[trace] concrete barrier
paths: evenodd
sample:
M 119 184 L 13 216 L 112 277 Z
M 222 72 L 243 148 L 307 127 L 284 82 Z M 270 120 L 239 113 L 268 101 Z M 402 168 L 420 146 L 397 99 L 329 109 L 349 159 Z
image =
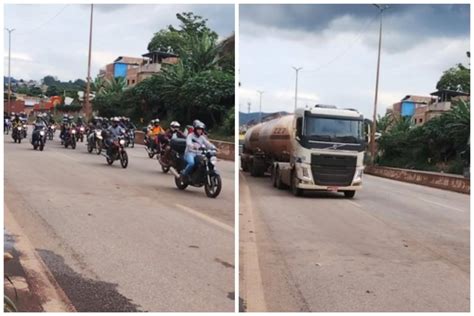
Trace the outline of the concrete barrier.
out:
M 365 173 L 395 180 L 417 184 L 428 186 L 441 189 L 453 191 L 461 193 L 470 194 L 470 181 L 469 179 L 459 175 L 447 174 L 432 172 L 402 169 L 378 166 L 365 166 Z
M 210 139 L 211 142 L 217 147 L 218 151 L 218 158 L 226 160 L 229 160 L 234 161 L 235 159 L 235 147 L 234 143 L 222 141 L 214 140 Z M 140 131 L 136 131 L 135 134 L 135 143 L 138 144 L 144 144 L 144 132 Z

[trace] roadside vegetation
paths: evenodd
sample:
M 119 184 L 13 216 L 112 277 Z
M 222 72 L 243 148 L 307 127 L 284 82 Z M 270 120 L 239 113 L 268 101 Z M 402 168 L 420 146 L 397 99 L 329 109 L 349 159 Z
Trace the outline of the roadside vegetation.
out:
M 176 14 L 180 23 L 178 28 L 170 26 L 155 33 L 148 46 L 148 51 L 153 51 L 168 47 L 179 56 L 177 64 L 163 64 L 161 72 L 139 83 L 133 87 L 127 88 L 123 78 L 118 78 L 108 81 L 95 80 L 92 88 L 96 93 L 92 108 L 102 116 L 129 116 L 134 121 L 143 126 L 150 120 L 157 117 L 164 121 L 177 120 L 183 124 L 190 124 L 195 118 L 205 122 L 212 135 L 227 136 L 234 136 L 234 48 L 233 37 L 219 43 L 217 34 L 206 26 L 206 19 L 191 13 Z
M 409 117 L 396 118 L 389 114 L 379 118 L 377 122 L 377 129 L 382 135 L 378 141 L 379 151 L 376 161 L 379 165 L 402 168 L 462 174 L 465 167 L 469 167 L 470 159 L 470 102 L 458 101 L 453 103 L 450 110 L 420 126 L 415 126 Z M 437 89 L 448 89 L 453 90 L 460 89 L 470 93 L 470 74 L 467 68 L 459 65 L 446 71 L 437 84 Z

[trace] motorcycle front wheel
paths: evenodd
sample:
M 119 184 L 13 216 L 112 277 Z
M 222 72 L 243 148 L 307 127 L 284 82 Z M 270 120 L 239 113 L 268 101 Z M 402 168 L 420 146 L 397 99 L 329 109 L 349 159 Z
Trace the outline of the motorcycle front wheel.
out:
M 187 183 L 183 181 L 181 177 L 175 177 L 175 183 L 178 189 L 183 190 L 185 190 L 186 189 L 188 185 Z
M 71 148 L 74 149 L 76 148 L 76 140 L 74 139 L 72 139 Z
M 39 147 L 40 151 L 43 151 L 44 149 L 44 142 L 42 141 L 40 141 L 40 143 Z
M 126 152 L 125 151 L 121 151 L 123 152 L 120 155 L 120 160 L 122 168 L 126 168 L 128 165 L 128 156 Z
M 208 177 L 208 178 L 205 185 L 205 191 L 206 195 L 210 198 L 215 198 L 220 194 L 222 187 L 222 181 L 220 175 L 212 175 Z
M 87 145 L 87 151 L 90 153 L 92 153 L 93 149 L 92 144 L 88 142 Z
M 100 141 L 98 139 L 96 143 L 97 155 L 100 155 L 102 150 L 102 145 Z

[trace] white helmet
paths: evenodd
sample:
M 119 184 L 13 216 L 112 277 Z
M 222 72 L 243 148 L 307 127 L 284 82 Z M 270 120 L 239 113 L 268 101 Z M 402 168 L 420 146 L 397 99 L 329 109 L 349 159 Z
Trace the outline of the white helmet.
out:
M 180 123 L 176 121 L 172 121 L 170 124 L 170 127 L 174 128 L 178 128 L 180 127 Z

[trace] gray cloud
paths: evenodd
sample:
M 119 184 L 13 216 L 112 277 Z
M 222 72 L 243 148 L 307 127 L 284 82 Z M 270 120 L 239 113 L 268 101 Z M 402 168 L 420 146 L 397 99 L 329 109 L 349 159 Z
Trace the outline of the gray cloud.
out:
M 252 29 L 259 28 L 261 36 L 270 35 L 280 32 L 290 37 L 295 33 L 317 37 L 320 41 L 331 37 L 320 37 L 328 30 L 335 31 L 339 33 L 361 33 L 361 39 L 366 45 L 373 46 L 377 43 L 378 18 L 378 10 L 370 4 L 343 4 L 337 5 L 321 4 L 296 4 L 294 5 L 241 5 L 240 10 L 241 23 L 243 32 L 251 32 Z M 470 13 L 470 4 L 445 5 L 425 4 L 412 5 L 406 4 L 395 4 L 385 11 L 384 15 L 384 49 L 390 53 L 407 50 L 423 42 L 433 38 L 448 37 L 469 37 Z

